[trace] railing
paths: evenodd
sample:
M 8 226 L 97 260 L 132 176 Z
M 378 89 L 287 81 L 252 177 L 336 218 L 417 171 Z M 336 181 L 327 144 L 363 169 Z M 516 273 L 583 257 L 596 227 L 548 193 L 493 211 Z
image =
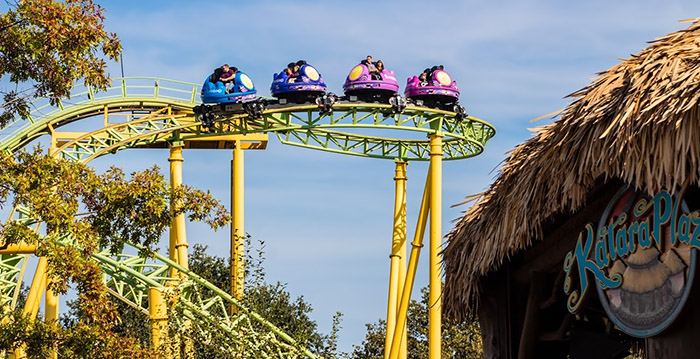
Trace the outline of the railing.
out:
M 31 110 L 28 119 L 17 119 L 0 130 L 0 144 L 11 138 L 21 137 L 24 132 L 35 124 L 53 118 L 58 113 L 67 111 L 74 107 L 107 102 L 115 100 L 121 101 L 127 99 L 141 100 L 146 99 L 161 100 L 169 102 L 178 102 L 191 107 L 198 103 L 201 86 L 193 83 L 152 77 L 128 77 L 113 79 L 112 84 L 106 91 L 97 92 L 83 85 L 76 85 L 71 93 L 70 99 L 60 99 L 53 106 L 47 98 L 37 98 L 31 104 Z

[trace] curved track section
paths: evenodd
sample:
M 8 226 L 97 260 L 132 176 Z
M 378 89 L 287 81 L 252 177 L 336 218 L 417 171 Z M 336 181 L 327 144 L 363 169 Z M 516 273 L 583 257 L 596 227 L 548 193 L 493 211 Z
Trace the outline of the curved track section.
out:
M 230 134 L 265 133 L 273 132 L 282 143 L 312 149 L 359 156 L 388 159 L 399 158 L 410 161 L 428 161 L 429 144 L 426 135 L 437 134 L 444 136 L 443 144 L 444 160 L 454 160 L 476 156 L 482 152 L 487 141 L 495 135 L 495 129 L 490 124 L 469 116 L 460 121 L 455 120 L 456 113 L 423 107 L 408 107 L 400 113 L 393 113 L 390 105 L 361 103 L 335 103 L 330 113 L 320 113 L 317 105 L 272 105 L 255 118 L 248 115 L 240 108 L 220 112 L 212 129 L 203 129 L 194 117 L 192 109 L 196 104 L 199 85 L 175 81 L 151 78 L 128 78 L 114 80 L 120 86 L 110 87 L 107 92 L 96 95 L 88 90 L 76 93 L 69 102 L 61 102 L 58 108 L 51 109 L 47 104 L 36 107 L 29 122 L 18 121 L 0 131 L 0 150 L 11 151 L 24 146 L 35 139 L 69 123 L 97 115 L 102 115 L 107 119 L 110 113 L 132 113 L 134 118 L 161 110 L 161 116 L 178 116 L 188 120 L 173 126 L 172 132 L 177 132 L 181 139 L 211 137 Z M 380 136 L 386 133 L 407 135 L 402 138 Z
M 37 99 L 32 104 L 33 109 L 30 113 L 29 120 L 17 120 L 0 130 L 0 150 L 12 151 L 22 147 L 41 136 L 50 134 L 52 130 L 79 120 L 98 115 L 102 115 L 106 117 L 111 113 L 129 113 L 136 115 L 169 108 L 173 114 L 186 113 L 192 114 L 192 107 L 197 104 L 200 86 L 192 83 L 147 77 L 117 78 L 105 92 L 95 93 L 90 89 L 83 86 L 76 86 L 70 99 L 59 100 L 58 106 L 51 106 L 47 99 Z
M 134 147 L 157 147 L 190 139 L 219 138 L 223 135 L 263 133 L 273 132 L 282 143 L 323 151 L 375 158 L 413 160 L 429 160 L 429 141 L 425 137 L 436 134 L 444 137 L 444 160 L 451 160 L 472 157 L 482 152 L 486 143 L 495 133 L 495 129 L 487 123 L 472 117 L 457 122 L 455 113 L 420 107 L 407 107 L 402 113 L 393 113 L 390 105 L 357 103 L 335 103 L 331 112 L 321 113 L 316 105 L 270 106 L 255 118 L 237 109 L 220 111 L 213 126 L 204 129 L 192 111 L 198 100 L 199 86 L 195 84 L 151 78 L 127 78 L 114 80 L 116 85 L 104 93 L 94 94 L 91 90 L 77 91 L 69 101 L 62 101 L 56 109 L 36 102 L 30 121 L 18 121 L 0 131 L 0 151 L 14 152 L 44 135 L 54 134 L 58 128 L 83 119 L 104 116 L 104 125 L 95 131 L 82 133 L 65 142 L 56 152 L 64 158 L 87 162 L 99 156 Z M 184 315 L 177 320 L 189 319 L 198 328 L 215 327 L 256 357 L 282 358 L 315 357 L 307 350 L 302 348 L 283 332 L 207 281 L 159 255 L 152 260 L 125 254 L 100 253 L 93 255 L 106 272 L 105 281 L 114 296 L 143 311 L 147 310 L 147 291 L 153 287 L 171 287 L 177 294 L 176 306 Z M 14 307 L 21 280 L 22 266 L 26 265 L 26 255 L 3 255 L 0 259 L 0 305 Z M 13 209 L 12 220 L 19 220 L 29 225 L 40 225 L 27 216 L 27 209 Z M 115 124 L 110 118 L 117 114 L 127 117 L 125 121 Z M 232 305 L 239 309 L 237 316 L 229 316 L 227 308 Z M 384 137 L 385 133 L 403 133 L 406 138 Z M 178 278 L 167 277 L 173 268 Z
M 455 119 L 456 113 L 422 107 L 407 107 L 402 113 L 393 113 L 390 105 L 362 103 L 335 103 L 330 113 L 321 113 L 315 105 L 276 107 L 265 110 L 259 119 L 244 115 L 231 118 L 224 117 L 214 125 L 215 134 L 231 133 L 274 132 L 282 143 L 312 149 L 344 154 L 393 160 L 399 158 L 409 161 L 429 161 L 429 141 L 425 138 L 432 133 L 444 136 L 443 144 L 444 160 L 454 160 L 472 157 L 482 153 L 487 141 L 495 135 L 495 130 L 490 124 L 469 116 L 460 122 Z M 379 136 L 384 133 L 401 133 L 407 136 L 403 138 Z

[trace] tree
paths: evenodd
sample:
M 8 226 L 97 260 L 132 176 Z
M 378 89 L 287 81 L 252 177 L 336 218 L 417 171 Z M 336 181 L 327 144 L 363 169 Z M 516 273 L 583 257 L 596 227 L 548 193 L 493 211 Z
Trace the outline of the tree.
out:
M 101 268 L 89 258 L 99 248 L 109 248 L 114 252 L 119 252 L 126 241 L 144 246 L 143 254 L 148 254 L 166 229 L 172 216 L 187 212 L 191 220 L 206 220 L 215 229 L 230 221 L 225 209 L 207 193 L 188 187 L 170 188 L 157 168 L 134 173 L 128 178 L 119 168 L 113 168 L 101 175 L 83 164 L 56 159 L 45 155 L 39 148 L 32 151 L 21 151 L 14 154 L 0 153 L 0 205 L 24 206 L 29 209 L 31 217 L 44 224 L 42 232 L 35 232 L 25 225 L 12 220 L 0 225 L 0 244 L 7 245 L 23 241 L 37 246 L 37 254 L 49 259 L 49 288 L 60 293 L 65 292 L 71 282 L 78 290 L 76 305 L 82 315 L 68 327 L 63 327 L 54 322 L 45 323 L 23 317 L 18 312 L 0 323 L 0 350 L 10 350 L 24 345 L 30 358 L 45 358 L 49 350 L 56 349 L 63 357 L 80 358 L 146 358 L 157 354 L 141 348 L 136 340 L 121 335 L 115 330 L 118 314 L 101 281 Z M 74 83 L 80 81 L 97 91 L 106 89 L 110 80 L 106 72 L 106 59 L 117 60 L 122 50 L 117 35 L 104 31 L 104 10 L 91 0 L 6 0 L 8 11 L 0 15 L 0 79 L 8 80 L 15 88 L 0 89 L 0 128 L 13 120 L 28 118 L 31 100 L 44 96 L 55 106 L 61 98 L 67 98 Z M 171 200 L 179 205 L 171 208 Z
M 343 355 L 337 351 L 337 340 L 342 316 L 339 312 L 334 316 L 332 329 L 329 334 L 318 333 L 317 324 L 307 316 L 313 310 L 312 306 L 301 297 L 293 298 L 282 282 L 268 283 L 265 278 L 264 261 L 264 241 L 254 242 L 248 234 L 246 240 L 246 259 L 245 263 L 246 283 L 244 304 L 281 329 L 291 336 L 301 345 L 324 358 L 331 359 Z M 206 246 L 194 243 L 189 258 L 189 269 L 225 291 L 230 291 L 230 263 L 227 258 L 209 255 Z M 121 321 L 111 329 L 117 333 L 143 344 L 149 343 L 149 331 L 147 322 L 142 313 L 127 305 L 116 302 Z M 229 346 L 230 338 L 218 330 L 211 330 L 208 334 L 214 337 L 200 338 L 196 332 L 190 334 L 195 340 L 194 358 L 214 359 L 231 357 L 231 352 L 237 351 L 236 344 Z M 70 310 L 62 316 L 62 325 L 68 328 L 75 326 L 84 316 L 76 301 L 68 303 Z
M 39 97 L 47 97 L 54 106 L 62 98 L 69 98 L 71 88 L 76 81 L 83 80 L 85 85 L 100 91 L 106 89 L 110 80 L 106 73 L 106 63 L 103 56 L 116 61 L 121 54 L 121 45 L 116 35 L 105 31 L 103 22 L 105 18 L 103 9 L 91 0 L 18 0 L 7 2 L 9 9 L 6 13 L 0 15 L 0 79 L 8 76 L 11 83 L 15 84 L 15 89 L 0 89 L 0 94 L 4 100 L 0 106 L 0 128 L 4 126 L 16 117 L 28 118 L 30 100 Z
M 91 259 L 91 254 L 102 248 L 109 248 L 114 252 L 120 251 L 125 241 L 142 245 L 147 256 L 169 225 L 172 217 L 186 212 L 191 220 L 204 220 L 215 229 L 229 222 L 230 218 L 222 205 L 207 193 L 184 186 L 172 189 L 156 167 L 144 171 L 132 173 L 129 179 L 120 169 L 114 167 L 103 174 L 98 174 L 91 168 L 81 163 L 58 159 L 43 154 L 39 147 L 32 153 L 21 151 L 13 155 L 0 155 L 0 205 L 24 206 L 29 210 L 29 216 L 45 224 L 44 234 L 38 233 L 25 224 L 14 221 L 10 221 L 0 226 L 0 237 L 4 244 L 27 243 L 37 245 L 37 254 L 48 259 L 49 287 L 56 292 L 65 293 L 70 282 L 74 284 L 78 292 L 77 307 L 81 315 L 71 326 L 63 328 L 54 322 L 43 323 L 25 318 L 18 313 L 0 325 L 0 350 L 12 350 L 22 346 L 27 347 L 28 358 L 45 358 L 47 352 L 55 347 L 64 357 L 79 358 L 148 358 L 157 354 L 141 347 L 138 340 L 119 335 L 114 324 L 119 322 L 116 308 L 108 297 L 108 293 L 101 280 L 102 272 L 98 264 Z M 174 208 L 169 203 L 179 203 Z
M 279 282 L 271 283 L 267 282 L 264 267 L 264 241 L 260 241 L 254 246 L 249 234 L 246 239 L 246 250 L 245 273 L 246 283 L 244 304 L 252 311 L 256 312 L 289 335 L 300 345 L 325 358 L 334 358 L 338 356 L 337 349 L 337 341 L 342 313 L 335 313 L 331 333 L 327 334 L 319 333 L 316 322 L 310 319 L 309 314 L 314 309 L 303 297 L 292 298 L 285 285 Z M 195 243 L 189 261 L 190 270 L 196 273 L 225 291 L 230 291 L 230 261 L 225 258 L 206 254 L 207 247 Z M 219 353 L 216 348 L 210 347 L 202 342 L 194 344 L 200 346 L 195 352 L 201 358 L 228 358 L 227 353 Z M 212 340 L 218 344 L 227 339 L 223 337 L 218 341 Z
M 467 359 L 483 358 L 483 353 L 479 325 L 477 321 L 467 321 L 460 323 L 455 323 L 444 318 L 442 328 L 442 358 Z M 429 291 L 424 287 L 421 291 L 421 301 L 412 300 L 409 306 L 408 315 L 408 359 L 428 359 L 428 330 L 429 326 L 428 305 Z M 386 327 L 386 322 L 380 319 L 377 323 L 366 324 L 367 332 L 364 340 L 359 346 L 355 346 L 349 359 L 379 359 L 384 357 L 384 350 Z

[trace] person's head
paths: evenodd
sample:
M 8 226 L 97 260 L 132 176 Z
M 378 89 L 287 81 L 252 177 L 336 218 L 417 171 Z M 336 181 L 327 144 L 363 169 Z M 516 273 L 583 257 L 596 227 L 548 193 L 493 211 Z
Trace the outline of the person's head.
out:
M 288 67 L 283 70 L 286 75 L 288 76 L 292 75 L 292 69 Z
M 368 63 L 372 63 L 372 57 L 371 55 L 367 55 L 366 59 Z
M 287 67 L 289 70 L 293 70 L 295 66 L 295 63 L 294 62 L 290 62 L 287 66 Z
M 295 73 L 299 71 L 300 67 L 300 65 L 296 64 L 294 64 L 293 71 L 294 73 L 295 71 Z
M 431 69 L 427 68 L 419 75 L 419 79 L 422 81 L 423 81 L 427 80 L 428 72 L 429 74 L 430 70 Z
M 438 70 L 444 70 L 444 66 L 443 65 L 439 65 L 438 68 Z
M 222 70 L 225 72 L 227 72 L 229 69 L 229 65 L 227 64 L 225 64 L 221 66 Z
M 382 60 L 378 60 L 376 64 L 377 69 L 380 70 L 380 71 L 384 69 L 384 66 Z

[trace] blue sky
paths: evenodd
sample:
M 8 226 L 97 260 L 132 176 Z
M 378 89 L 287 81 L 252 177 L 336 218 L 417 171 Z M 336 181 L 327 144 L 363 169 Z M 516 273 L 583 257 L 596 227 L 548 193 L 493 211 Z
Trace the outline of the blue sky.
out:
M 687 26 L 677 21 L 700 16 L 699 1 L 588 1 L 584 2 L 530 1 L 228 1 L 165 1 L 105 1 L 107 31 L 116 32 L 122 40 L 125 75 L 159 77 L 199 83 L 217 66 L 227 62 L 250 74 L 261 94 L 267 95 L 272 76 L 289 62 L 304 58 L 321 72 L 331 91 L 342 94 L 342 83 L 349 70 L 368 53 L 381 60 L 402 80 L 434 64 L 442 64 L 461 87 L 461 101 L 469 114 L 494 124 L 497 134 L 480 157 L 444 163 L 443 232 L 448 232 L 465 207 L 450 208 L 468 195 L 483 191 L 493 179 L 506 152 L 532 135 L 527 129 L 550 122 L 548 118 L 533 124 L 529 120 L 563 108 L 569 101 L 563 97 L 588 84 L 597 74 L 647 46 L 647 41 Z M 386 308 L 393 199 L 393 162 L 339 155 L 284 146 L 272 138 L 266 151 L 246 152 L 246 231 L 266 242 L 268 280 L 285 282 L 294 296 L 301 295 L 315 307 L 312 316 L 327 333 L 333 313 L 340 311 L 345 314 L 339 349 L 349 351 L 364 338 L 365 324 L 386 316 Z M 229 202 L 229 151 L 190 150 L 184 152 L 184 182 L 210 191 L 222 201 Z M 100 170 L 113 163 L 129 170 L 143 169 L 155 163 L 166 170 L 168 152 L 159 150 L 132 150 L 93 162 Z M 213 254 L 228 255 L 228 231 L 213 232 L 196 223 L 187 228 L 188 242 L 207 244 Z M 411 236 L 427 167 L 423 162 L 408 165 L 408 192 L 409 232 Z M 424 254 L 415 290 L 427 284 L 427 260 Z M 118 64 L 108 67 L 113 77 L 122 75 Z

